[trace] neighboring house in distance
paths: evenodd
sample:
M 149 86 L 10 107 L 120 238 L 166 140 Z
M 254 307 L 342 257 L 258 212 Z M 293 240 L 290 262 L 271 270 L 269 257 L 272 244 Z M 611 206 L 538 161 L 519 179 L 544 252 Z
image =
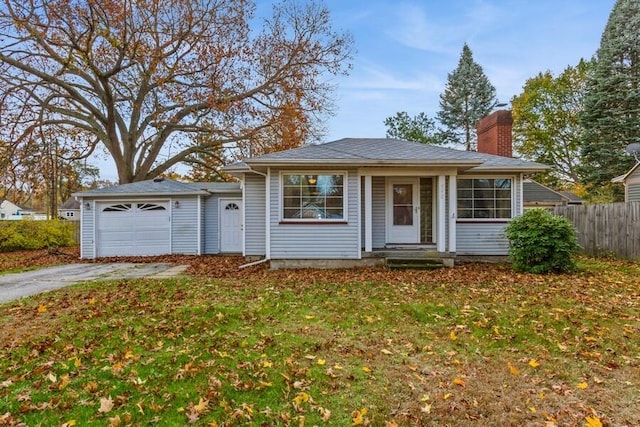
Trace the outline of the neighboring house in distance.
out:
M 523 190 L 524 174 L 544 171 L 548 166 L 512 158 L 511 115 L 509 111 L 498 111 L 478 122 L 478 152 L 468 152 L 431 145 L 384 138 L 374 139 L 350 138 L 263 155 L 228 166 L 225 170 L 239 179 L 242 184 L 189 184 L 166 180 L 154 180 L 73 194 L 81 201 L 82 232 L 81 257 L 86 258 L 115 255 L 240 253 L 250 259 L 270 261 L 271 267 L 337 267 L 377 263 L 394 251 L 412 251 L 418 255 L 432 253 L 450 261 L 459 255 L 479 256 L 508 255 L 508 242 L 503 232 L 509 221 L 523 212 Z
M 71 197 L 59 206 L 58 211 L 58 218 L 74 221 L 80 221 L 80 203 L 75 197 Z
M 535 181 L 526 178 L 523 183 L 524 207 L 525 210 L 529 209 L 540 208 L 550 210 L 557 206 L 565 206 L 570 204 L 572 200 L 569 196 L 557 191 L 551 189 Z
M 27 211 L 19 206 L 6 199 L 0 199 L 0 220 L 17 220 L 22 219 L 26 215 L 30 214 L 30 211 Z
M 625 190 L 625 202 L 631 202 L 640 201 L 640 163 L 637 163 L 630 171 L 623 175 L 613 178 L 611 182 L 616 183 L 623 183 Z

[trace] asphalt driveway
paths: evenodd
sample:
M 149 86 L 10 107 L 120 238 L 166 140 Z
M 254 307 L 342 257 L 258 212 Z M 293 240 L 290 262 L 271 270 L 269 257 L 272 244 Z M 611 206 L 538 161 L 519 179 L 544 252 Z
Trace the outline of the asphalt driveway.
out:
M 70 264 L 44 268 L 25 272 L 0 275 L 0 303 L 60 288 L 82 282 L 100 280 L 110 280 L 130 278 L 153 277 L 157 278 L 170 277 L 183 273 L 187 266 L 177 266 L 166 263 L 108 263 L 104 264 Z

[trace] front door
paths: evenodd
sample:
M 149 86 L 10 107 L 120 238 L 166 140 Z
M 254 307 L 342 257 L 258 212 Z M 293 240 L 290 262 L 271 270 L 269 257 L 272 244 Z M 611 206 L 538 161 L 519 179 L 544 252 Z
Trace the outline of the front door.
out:
M 243 249 L 242 240 L 242 199 L 220 199 L 220 252 L 229 253 L 241 253 Z
M 386 225 L 387 231 L 386 242 L 390 244 L 408 244 L 419 243 L 420 239 L 419 190 L 419 180 L 416 178 L 387 178 L 386 204 L 387 206 Z

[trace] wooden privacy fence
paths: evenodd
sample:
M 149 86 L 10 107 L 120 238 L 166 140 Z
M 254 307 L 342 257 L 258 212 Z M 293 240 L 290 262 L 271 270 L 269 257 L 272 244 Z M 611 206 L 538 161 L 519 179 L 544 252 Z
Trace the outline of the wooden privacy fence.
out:
M 577 206 L 559 206 L 554 209 L 554 214 L 565 217 L 573 223 L 576 229 L 579 243 L 586 254 L 594 256 L 612 255 L 620 258 L 633 259 L 640 259 L 640 202 L 628 202 L 626 203 L 596 204 Z

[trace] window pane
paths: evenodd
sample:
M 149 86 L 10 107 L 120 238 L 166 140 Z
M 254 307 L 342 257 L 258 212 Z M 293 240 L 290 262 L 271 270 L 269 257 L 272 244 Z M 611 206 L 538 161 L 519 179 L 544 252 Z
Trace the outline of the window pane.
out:
M 479 219 L 510 218 L 512 213 L 512 195 L 511 191 L 512 185 L 512 180 L 507 178 L 492 179 L 482 178 L 480 179 L 458 179 L 457 184 L 458 208 L 458 218 L 474 218 Z
M 413 217 L 412 213 L 413 209 L 412 206 L 397 205 L 393 207 L 393 225 L 413 225 Z
M 344 179 L 343 175 L 303 174 L 305 175 L 283 174 L 283 218 L 316 220 L 321 219 L 340 219 L 344 217 L 343 183 Z

